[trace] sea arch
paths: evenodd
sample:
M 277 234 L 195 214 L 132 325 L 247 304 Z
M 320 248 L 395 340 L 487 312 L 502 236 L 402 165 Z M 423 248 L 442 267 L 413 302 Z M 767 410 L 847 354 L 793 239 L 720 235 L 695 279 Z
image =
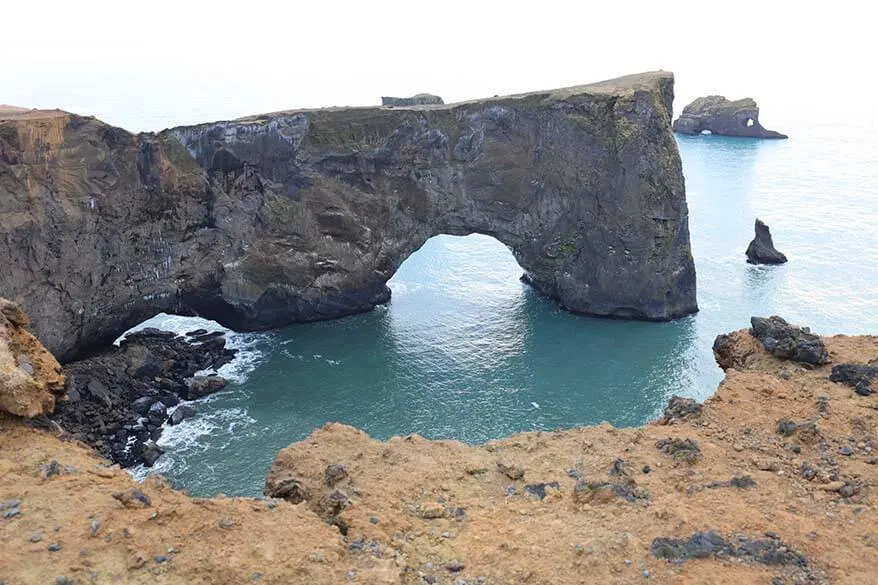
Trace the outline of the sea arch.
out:
M 389 298 L 388 281 L 405 259 L 434 235 L 488 234 L 508 246 L 534 286 L 574 313 L 664 321 L 696 311 L 694 267 L 689 244 L 688 217 L 680 158 L 670 129 L 673 75 L 659 71 L 573 88 L 444 105 L 318 109 L 279 113 L 137 135 L 62 111 L 51 139 L 37 140 L 39 120 L 11 117 L 0 123 L 0 187 L 4 209 L 20 220 L 4 224 L 0 248 L 7 248 L 13 270 L 0 276 L 1 293 L 21 302 L 33 316 L 38 337 L 64 360 L 101 343 L 157 312 L 195 313 L 239 330 L 267 329 L 295 322 L 333 318 L 368 310 Z

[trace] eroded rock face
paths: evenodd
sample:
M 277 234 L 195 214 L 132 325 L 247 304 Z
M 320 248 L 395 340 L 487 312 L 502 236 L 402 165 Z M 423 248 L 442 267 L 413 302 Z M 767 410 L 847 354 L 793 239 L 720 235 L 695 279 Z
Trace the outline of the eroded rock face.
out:
M 59 363 L 27 329 L 29 325 L 29 319 L 19 306 L 5 299 L 0 298 L 0 411 L 23 417 L 34 417 L 50 413 L 54 410 L 56 399 L 64 395 L 64 380 Z
M 62 360 L 110 341 L 129 327 L 159 312 L 196 313 L 238 330 L 257 330 L 357 313 L 389 300 L 386 283 L 404 260 L 434 234 L 486 233 L 508 245 L 536 288 L 576 313 L 665 321 L 696 311 L 695 279 L 680 158 L 670 128 L 673 76 L 659 71 L 586 86 L 442 106 L 350 108 L 288 112 L 135 135 L 97 120 L 57 111 L 0 114 L 0 257 L 8 259 L 0 278 L 0 290 L 30 311 L 38 337 Z
M 759 109 L 752 98 L 747 98 L 731 101 L 722 96 L 713 95 L 698 98 L 685 107 L 680 117 L 674 122 L 673 127 L 674 132 L 691 135 L 695 135 L 706 132 L 719 135 L 762 138 L 785 139 L 789 136 L 774 131 L 765 129 L 759 122 Z
M 753 264 L 782 264 L 787 262 L 786 256 L 774 247 L 773 240 L 768 226 L 763 222 L 757 218 L 755 222 L 755 236 L 748 246 L 746 253 L 748 263 Z

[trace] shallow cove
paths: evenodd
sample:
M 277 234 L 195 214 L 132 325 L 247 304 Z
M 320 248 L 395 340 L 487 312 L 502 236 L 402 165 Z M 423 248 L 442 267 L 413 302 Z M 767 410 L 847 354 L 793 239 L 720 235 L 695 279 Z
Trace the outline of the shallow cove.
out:
M 871 185 L 878 184 L 878 166 L 869 156 L 876 139 L 857 127 L 788 127 L 793 138 L 783 143 L 712 136 L 678 138 L 686 176 L 692 238 L 698 276 L 700 314 L 670 323 L 627 322 L 570 315 L 517 281 L 521 271 L 506 248 L 488 236 L 435 237 L 405 263 L 392 280 L 393 301 L 372 313 L 335 321 L 296 326 L 263 334 L 232 335 L 232 343 L 246 348 L 230 373 L 238 381 L 230 390 L 196 404 L 199 416 L 167 431 L 160 442 L 167 450 L 154 469 L 195 494 L 260 494 L 267 471 L 277 451 L 328 421 L 348 422 L 379 438 L 416 432 L 428 437 L 480 442 L 522 431 L 593 424 L 605 420 L 619 426 L 641 424 L 656 414 L 671 393 L 706 398 L 722 378 L 709 349 L 716 334 L 747 326 L 750 315 L 777 313 L 821 332 L 874 333 L 878 328 L 878 237 Z M 777 268 L 746 265 L 744 254 L 757 215 L 770 224 L 777 246 L 791 261 Z M 177 317 L 158 318 L 159 324 L 183 332 L 196 326 Z

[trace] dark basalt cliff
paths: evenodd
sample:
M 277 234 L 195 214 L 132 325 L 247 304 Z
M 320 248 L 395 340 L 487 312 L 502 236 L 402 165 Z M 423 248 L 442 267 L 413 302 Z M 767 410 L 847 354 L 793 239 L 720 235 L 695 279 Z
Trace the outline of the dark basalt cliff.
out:
M 674 132 L 691 135 L 696 135 L 706 131 L 718 135 L 761 138 L 786 139 L 786 135 L 770 130 L 765 129 L 759 122 L 759 109 L 755 101 L 751 98 L 747 98 L 731 101 L 722 96 L 708 96 L 698 98 L 685 107 L 680 117 L 674 122 L 673 127 Z
M 485 233 L 508 245 L 536 287 L 573 312 L 653 320 L 673 319 L 697 310 L 681 161 L 670 129 L 673 75 L 658 71 L 580 87 L 446 105 L 349 108 L 294 111 L 135 135 L 90 118 L 59 111 L 5 110 L 0 117 L 0 294 L 20 303 L 33 319 L 35 333 L 62 361 L 113 339 L 123 330 L 160 311 L 199 314 L 239 330 L 255 330 L 367 311 L 390 297 L 385 284 L 407 257 L 435 234 Z

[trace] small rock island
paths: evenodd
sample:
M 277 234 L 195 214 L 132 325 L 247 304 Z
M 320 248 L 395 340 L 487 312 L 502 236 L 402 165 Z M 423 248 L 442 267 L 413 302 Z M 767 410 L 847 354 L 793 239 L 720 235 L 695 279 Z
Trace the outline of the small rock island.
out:
M 695 135 L 706 133 L 728 136 L 779 139 L 787 139 L 787 135 L 764 128 L 759 121 L 759 109 L 752 97 L 731 101 L 723 96 L 713 95 L 698 98 L 685 107 L 681 115 L 673 124 L 673 131 L 680 134 Z
M 747 262 L 751 264 L 782 264 L 787 262 L 786 256 L 775 248 L 773 242 L 769 227 L 763 222 L 758 217 L 755 221 L 755 236 L 748 246 L 746 252 L 747 258 Z

